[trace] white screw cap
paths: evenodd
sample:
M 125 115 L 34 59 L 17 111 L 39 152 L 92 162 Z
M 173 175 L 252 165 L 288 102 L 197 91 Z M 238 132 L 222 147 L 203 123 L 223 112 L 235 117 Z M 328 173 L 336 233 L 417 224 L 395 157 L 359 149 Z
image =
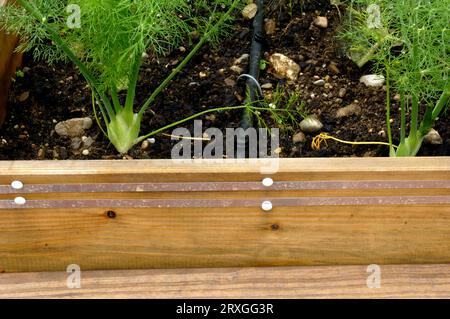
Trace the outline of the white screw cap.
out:
M 17 197 L 14 199 L 14 203 L 17 205 L 24 205 L 26 203 L 26 199 L 23 197 Z
M 261 208 L 265 211 L 271 211 L 273 207 L 272 202 L 270 201 L 264 201 L 261 206 Z
M 14 181 L 11 183 L 11 187 L 14 189 L 18 190 L 22 189 L 24 185 L 23 184 L 21 181 Z
M 272 178 L 264 178 L 262 181 L 263 186 L 268 187 L 272 186 L 274 182 Z

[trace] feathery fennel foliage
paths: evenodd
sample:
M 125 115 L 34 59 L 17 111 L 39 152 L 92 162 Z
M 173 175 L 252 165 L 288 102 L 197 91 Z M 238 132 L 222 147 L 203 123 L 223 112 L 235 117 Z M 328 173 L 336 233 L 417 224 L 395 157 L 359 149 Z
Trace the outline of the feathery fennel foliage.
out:
M 375 1 L 369 0 L 351 0 L 348 12 L 350 17 L 347 27 L 340 37 L 349 44 L 349 51 L 351 56 L 360 67 L 369 61 L 373 61 L 377 72 L 385 73 L 387 78 L 387 120 L 389 140 L 392 146 L 392 140 L 389 120 L 390 108 L 390 89 L 393 88 L 401 94 L 401 115 L 400 142 L 396 150 L 391 146 L 391 156 L 416 156 L 422 144 L 424 136 L 428 133 L 438 118 L 450 106 L 450 8 L 448 0 L 398 0 L 394 1 L 384 0 Z M 380 25 L 374 28 L 369 26 L 367 22 L 370 18 L 366 8 L 374 4 L 378 5 L 381 13 Z M 410 116 L 409 131 L 406 121 L 408 112 Z M 420 107 L 424 107 L 422 119 L 420 117 Z
M 0 7 L 0 29 L 18 33 L 23 38 L 20 51 L 32 51 L 36 58 L 44 59 L 50 63 L 62 60 L 69 60 L 76 65 L 92 89 L 94 98 L 98 103 L 106 129 L 102 129 L 119 152 L 125 153 L 136 144 L 143 140 L 146 136 L 140 136 L 140 124 L 144 113 L 158 95 L 206 42 L 217 43 L 223 31 L 232 19 L 232 13 L 240 4 L 239 0 L 232 2 L 221 0 L 96 0 L 17 0 L 18 6 L 10 6 Z M 144 104 L 139 106 L 139 111 L 135 114 L 134 105 L 137 85 L 143 54 L 150 50 L 154 55 L 164 54 L 188 38 L 194 31 L 201 36 L 200 40 L 190 53 L 159 87 L 151 94 Z M 70 5 L 79 5 L 81 28 L 71 28 L 67 26 L 68 13 L 66 9 Z M 120 102 L 118 92 L 126 88 L 126 100 L 123 106 Z

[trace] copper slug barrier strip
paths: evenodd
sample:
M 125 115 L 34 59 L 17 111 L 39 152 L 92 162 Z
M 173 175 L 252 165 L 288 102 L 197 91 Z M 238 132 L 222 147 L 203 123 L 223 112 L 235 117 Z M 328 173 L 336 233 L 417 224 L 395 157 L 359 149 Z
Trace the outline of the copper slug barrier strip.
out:
M 199 182 L 183 183 L 114 183 L 92 184 L 53 184 L 49 185 L 41 184 L 35 184 L 25 185 L 23 189 L 17 190 L 8 185 L 0 185 L 0 194 L 25 194 L 48 193 L 91 193 L 124 192 L 202 192 L 225 191 L 249 191 L 272 190 L 320 190 L 343 189 L 446 189 L 450 189 L 450 180 L 442 180 L 438 181 L 296 181 L 292 182 L 286 181 L 275 181 L 272 186 L 268 187 L 263 186 L 260 182 L 207 182 L 203 183 Z
M 351 205 L 355 206 L 368 205 L 399 205 L 442 204 L 446 205 L 450 204 L 450 196 L 385 196 L 381 197 L 314 197 L 292 198 L 273 198 L 224 200 L 204 199 L 179 200 L 175 199 L 166 200 L 152 199 L 130 200 L 99 199 L 97 200 L 32 200 L 28 201 L 23 205 L 18 205 L 12 200 L 0 200 L 0 209 L 39 209 L 72 208 L 179 208 L 223 208 L 232 207 L 253 208 L 260 207 L 263 201 L 270 200 L 274 207 L 327 206 L 342 206 Z

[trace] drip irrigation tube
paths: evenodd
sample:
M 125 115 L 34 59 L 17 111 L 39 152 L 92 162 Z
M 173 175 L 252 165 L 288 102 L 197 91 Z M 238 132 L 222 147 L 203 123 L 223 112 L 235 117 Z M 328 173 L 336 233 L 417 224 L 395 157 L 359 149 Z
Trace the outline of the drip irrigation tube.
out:
M 258 81 L 260 72 L 260 64 L 264 39 L 263 22 L 264 24 L 264 0 L 257 0 L 256 3 L 258 7 L 258 12 L 254 19 L 253 26 L 254 29 L 250 55 L 250 64 L 249 75 Z M 259 95 L 258 84 L 254 80 L 249 78 L 246 83 L 246 99 L 245 103 L 252 103 L 256 101 Z M 252 114 L 245 108 L 244 111 L 241 122 L 241 128 L 246 129 L 253 125 L 253 121 Z

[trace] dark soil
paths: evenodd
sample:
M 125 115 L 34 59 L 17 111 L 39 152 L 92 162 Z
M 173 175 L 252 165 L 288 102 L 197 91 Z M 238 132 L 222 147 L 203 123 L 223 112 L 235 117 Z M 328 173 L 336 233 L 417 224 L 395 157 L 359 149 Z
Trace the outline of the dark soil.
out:
M 291 14 L 286 10 L 277 10 L 267 15 L 278 23 L 276 34 L 268 38 L 265 50 L 266 56 L 275 52 L 284 54 L 298 63 L 302 69 L 299 79 L 294 84 L 279 80 L 268 70 L 262 72 L 260 82 L 283 86 L 290 91 L 299 91 L 305 103 L 307 113 L 317 115 L 324 125 L 323 131 L 344 140 L 355 141 L 388 141 L 382 131 L 386 132 L 385 115 L 385 89 L 371 89 L 358 82 L 361 75 L 370 74 L 369 66 L 361 70 L 346 57 L 335 37 L 341 21 L 338 10 L 327 1 L 321 0 L 307 4 L 302 8 L 296 6 Z M 9 114 L 6 122 L 0 130 L 0 160 L 35 159 L 105 159 L 122 158 L 95 125 L 85 134 L 95 139 L 88 156 L 82 155 L 80 150 L 72 151 L 70 139 L 60 138 L 54 131 L 55 123 L 72 118 L 89 116 L 93 119 L 90 91 L 76 69 L 70 65 L 50 66 L 43 62 L 35 62 L 27 55 L 24 63 L 26 76 L 17 79 L 10 93 Z M 236 59 L 249 52 L 252 33 L 252 23 L 239 18 L 233 33 L 217 49 L 205 47 L 159 97 L 152 109 L 154 113 L 148 111 L 142 125 L 142 132 L 148 132 L 209 108 L 242 104 L 244 93 L 243 83 L 237 81 L 238 74 L 229 69 Z M 388 156 L 387 146 L 353 146 L 330 141 L 318 151 L 311 150 L 311 142 L 314 135 L 307 135 L 307 142 L 292 144 L 293 131 L 282 131 L 281 157 Z M 141 103 L 187 53 L 175 49 L 169 56 L 146 62 L 142 72 L 138 91 L 137 104 Z M 165 135 L 158 135 L 154 144 L 146 151 L 137 146 L 128 154 L 132 158 L 170 158 L 173 141 Z M 444 140 L 443 145 L 424 145 L 418 155 L 425 156 L 437 156 L 450 155 L 450 128 L 447 114 L 434 126 Z M 204 130 L 208 127 L 226 128 L 239 126 L 241 111 L 220 113 L 202 118 Z M 335 114 L 338 109 L 356 101 L 362 108 L 362 114 L 336 120 Z M 398 142 L 399 113 L 397 101 L 392 100 L 392 111 L 394 142 Z M 319 29 L 311 23 L 317 15 L 328 16 L 329 24 L 328 29 Z M 312 85 L 316 78 L 324 79 L 328 76 L 329 87 Z M 233 86 L 227 86 L 224 79 L 231 79 L 238 83 Z M 339 98 L 338 93 L 344 87 L 347 91 L 345 97 Z M 330 63 L 334 63 L 339 71 L 334 73 L 329 68 Z M 30 92 L 25 100 L 24 92 Z M 191 127 L 191 123 L 183 125 Z

